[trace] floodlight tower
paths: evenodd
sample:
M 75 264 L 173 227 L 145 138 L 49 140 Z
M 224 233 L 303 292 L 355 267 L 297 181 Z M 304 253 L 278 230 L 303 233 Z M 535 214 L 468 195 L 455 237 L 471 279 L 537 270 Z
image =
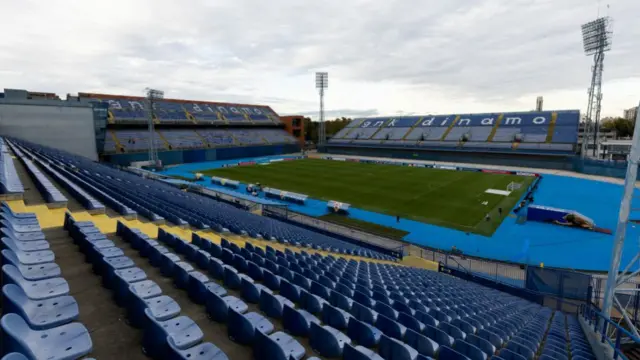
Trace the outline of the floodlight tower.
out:
M 587 144 L 591 131 L 593 131 L 593 142 L 594 144 L 593 155 L 596 156 L 596 152 L 598 137 L 598 131 L 601 109 L 602 94 L 601 89 L 604 57 L 605 53 L 611 49 L 612 22 L 608 16 L 606 17 L 601 17 L 593 21 L 586 23 L 581 26 L 582 30 L 583 43 L 584 51 L 587 56 L 593 56 L 594 62 L 592 67 L 591 84 L 588 90 L 589 98 L 587 110 L 585 127 L 583 137 L 581 156 L 585 158 L 587 150 Z
M 318 145 L 324 145 L 326 137 L 326 133 L 324 119 L 324 95 L 325 91 L 328 87 L 328 72 L 316 72 L 316 79 L 315 77 L 316 84 L 316 88 L 319 92 L 320 99 L 319 122 L 320 122 L 318 138 Z
M 155 126 L 154 122 L 155 114 L 155 101 L 164 99 L 164 93 L 163 91 L 150 88 L 145 89 L 146 96 L 146 100 L 148 118 L 149 144 L 149 160 L 156 168 L 159 164 L 157 154 L 157 150 L 155 146 Z
M 635 324 L 628 318 L 626 309 L 615 296 L 615 292 L 625 293 L 629 294 L 638 290 L 621 287 L 624 283 L 640 274 L 640 253 L 636 253 L 625 268 L 620 273 L 620 268 L 622 252 L 631 209 L 631 203 L 634 193 L 634 189 L 638 174 L 638 163 L 640 160 L 640 126 L 635 126 L 628 162 L 624 186 L 624 192 L 619 211 L 619 216 L 612 249 L 611 262 L 607 279 L 606 288 L 602 309 L 604 315 L 609 319 L 612 307 L 615 306 L 623 317 L 632 333 L 637 337 L 640 337 Z M 636 124 L 640 124 L 640 111 L 636 116 Z M 598 325 L 600 330 L 603 324 Z M 638 267 L 633 269 L 634 264 Z

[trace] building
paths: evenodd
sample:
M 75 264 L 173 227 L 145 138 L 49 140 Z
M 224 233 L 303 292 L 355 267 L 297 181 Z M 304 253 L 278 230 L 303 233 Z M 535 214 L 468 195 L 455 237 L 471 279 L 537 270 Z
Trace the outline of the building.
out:
M 623 118 L 633 121 L 635 123 L 636 117 L 637 119 L 638 106 L 624 110 L 623 113 Z
M 619 160 L 624 161 L 628 160 L 629 155 L 632 143 L 632 140 L 606 140 L 600 144 L 601 152 L 601 159 L 608 160 Z
M 538 96 L 536 100 L 536 111 L 540 112 L 543 111 L 543 96 Z
M 611 141 L 616 139 L 616 132 L 611 130 L 608 131 L 601 128 L 598 132 L 598 144 L 596 153 L 598 158 L 602 159 L 605 155 L 602 145 L 606 142 Z M 582 144 L 584 137 L 584 127 L 585 123 L 581 122 L 579 126 L 578 133 L 577 148 L 579 152 L 582 148 Z M 594 150 L 593 137 L 593 133 L 589 137 L 589 141 L 587 145 L 587 157 L 594 157 L 593 148 Z
M 304 117 L 299 115 L 294 115 L 292 116 L 281 116 L 280 118 L 281 122 L 285 125 L 285 130 L 295 138 L 298 140 L 299 144 L 303 147 L 305 142 Z

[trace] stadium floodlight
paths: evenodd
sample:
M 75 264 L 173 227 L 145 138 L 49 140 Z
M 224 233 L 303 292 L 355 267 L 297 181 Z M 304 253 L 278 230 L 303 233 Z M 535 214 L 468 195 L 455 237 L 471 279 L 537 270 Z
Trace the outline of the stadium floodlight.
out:
M 594 57 L 594 64 L 592 68 L 591 79 L 591 84 L 588 90 L 589 97 L 585 127 L 583 136 L 581 156 L 585 158 L 587 151 L 587 144 L 590 136 L 590 132 L 593 131 L 593 142 L 594 146 L 593 153 L 594 157 L 596 156 L 598 137 L 598 131 L 601 109 L 602 91 L 601 91 L 603 67 L 604 53 L 611 50 L 612 26 L 612 20 L 608 17 L 601 17 L 593 21 L 581 25 L 584 51 L 586 55 Z
M 629 224 L 629 218 L 631 210 L 631 204 L 634 194 L 636 181 L 638 180 L 638 164 L 640 160 L 640 126 L 635 126 L 630 152 L 628 158 L 627 172 L 625 178 L 623 198 L 620 206 L 617 226 L 613 243 L 611 261 L 607 279 L 606 288 L 602 308 L 602 312 L 606 318 L 611 318 L 611 309 L 615 306 L 627 324 L 627 326 L 636 337 L 640 337 L 636 324 L 627 317 L 627 310 L 620 302 L 616 296 L 616 292 L 624 292 L 630 290 L 622 285 L 640 274 L 640 251 L 633 256 L 624 270 L 620 271 L 620 267 L 623 249 L 623 246 L 626 240 L 626 231 Z M 636 124 L 640 124 L 640 111 L 636 115 Z M 596 325 L 600 328 L 606 325 L 602 322 Z M 633 265 L 637 268 L 632 269 Z
M 315 77 L 316 89 L 318 89 L 320 98 L 320 102 L 319 119 L 320 123 L 318 137 L 318 145 L 324 145 L 326 137 L 325 125 L 324 120 L 324 95 L 325 91 L 328 87 L 328 72 L 316 72 Z
M 159 163 L 157 155 L 157 150 L 155 146 L 155 126 L 154 122 L 155 116 L 155 101 L 164 99 L 164 92 L 160 90 L 150 88 L 146 88 L 145 90 L 147 109 L 148 120 L 149 142 L 149 160 L 155 168 L 159 167 Z

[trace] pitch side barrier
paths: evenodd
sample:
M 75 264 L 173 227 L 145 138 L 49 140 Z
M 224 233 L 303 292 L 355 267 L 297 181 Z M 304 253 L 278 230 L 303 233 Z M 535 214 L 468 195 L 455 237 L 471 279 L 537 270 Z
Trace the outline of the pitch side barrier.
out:
M 439 272 L 444 273 L 494 289 L 516 296 L 535 303 L 569 313 L 578 314 L 580 307 L 590 305 L 591 294 L 592 290 L 590 285 L 585 289 L 569 289 L 565 293 L 562 288 L 562 283 L 556 284 L 544 284 L 548 286 L 534 289 L 515 286 L 488 278 L 471 272 L 459 266 L 452 266 L 447 263 L 439 262 Z M 554 269 L 543 269 L 548 273 L 554 273 Z M 589 275 L 576 273 L 576 276 L 584 276 L 590 278 Z M 555 278 L 558 274 L 551 275 Z M 565 273 L 561 269 L 559 273 Z M 559 284 L 560 288 L 554 287 Z M 590 284 L 590 279 L 586 282 Z M 570 283 L 566 283 L 568 288 Z M 545 290 L 544 292 L 537 290 Z

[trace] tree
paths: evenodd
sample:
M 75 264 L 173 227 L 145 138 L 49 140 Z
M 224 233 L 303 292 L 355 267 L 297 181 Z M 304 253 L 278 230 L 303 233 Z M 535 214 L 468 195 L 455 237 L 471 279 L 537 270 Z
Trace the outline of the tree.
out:
M 350 118 L 342 117 L 331 120 L 325 120 L 325 126 L 326 136 L 331 137 L 333 136 L 349 124 L 353 120 Z M 319 122 L 310 120 L 310 118 L 306 117 L 304 118 L 305 136 L 305 141 L 312 141 L 316 144 L 318 140 L 319 126 Z
M 625 137 L 630 137 L 633 135 L 634 127 L 634 123 L 630 120 L 622 118 L 617 118 L 613 119 L 608 119 L 602 122 L 601 129 L 609 131 L 615 131 L 618 138 Z

